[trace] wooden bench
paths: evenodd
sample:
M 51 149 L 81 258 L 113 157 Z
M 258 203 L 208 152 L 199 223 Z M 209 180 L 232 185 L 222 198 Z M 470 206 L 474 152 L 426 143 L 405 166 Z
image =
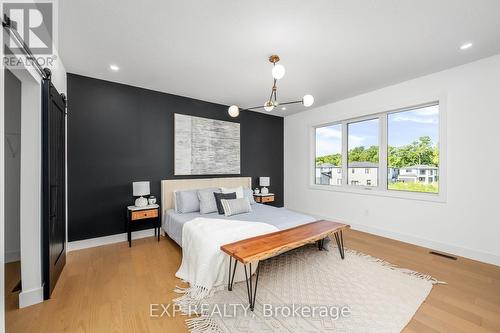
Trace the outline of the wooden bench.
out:
M 331 221 L 321 220 L 292 228 L 246 239 L 221 246 L 221 250 L 229 255 L 230 259 L 229 266 L 229 275 L 228 290 L 232 290 L 237 263 L 239 262 L 243 264 L 245 273 L 248 297 L 250 305 L 250 308 L 253 312 L 258 282 L 260 265 L 257 265 L 255 286 L 252 285 L 252 262 L 265 260 L 285 252 L 313 242 L 317 242 L 319 251 L 323 249 L 324 239 L 329 236 L 333 236 L 335 238 L 341 258 L 344 259 L 344 248 L 342 231 L 351 227 L 349 225 Z M 247 273 L 247 263 L 250 267 Z M 233 267 L 233 259 L 235 263 Z

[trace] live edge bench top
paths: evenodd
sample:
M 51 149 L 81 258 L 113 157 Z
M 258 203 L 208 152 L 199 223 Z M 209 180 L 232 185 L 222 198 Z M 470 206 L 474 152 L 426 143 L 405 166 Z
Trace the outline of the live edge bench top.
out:
M 266 259 L 315 241 L 321 240 L 330 235 L 349 228 L 349 225 L 331 221 L 321 220 L 288 229 L 258 236 L 242 240 L 221 246 L 221 250 L 243 264 Z

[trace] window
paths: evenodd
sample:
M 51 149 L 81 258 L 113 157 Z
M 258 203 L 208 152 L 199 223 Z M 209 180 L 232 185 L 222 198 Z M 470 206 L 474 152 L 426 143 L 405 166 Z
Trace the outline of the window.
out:
M 315 180 L 315 184 L 324 185 L 342 185 L 342 134 L 342 124 L 336 124 L 316 128 L 315 131 L 316 142 L 315 165 L 316 172 Z M 332 172 L 333 168 L 337 169 L 337 172 Z
M 385 112 L 371 116 L 355 119 L 344 120 L 334 124 L 322 125 L 314 128 L 315 140 L 315 184 L 322 185 L 330 185 L 350 191 L 360 191 L 371 188 L 386 192 L 403 191 L 428 193 L 435 194 L 439 193 L 439 166 L 440 162 L 439 137 L 439 103 L 435 103 L 422 106 L 409 108 L 402 110 Z
M 354 171 L 357 169 L 365 169 L 365 174 L 369 172 L 369 167 L 378 168 L 379 156 L 379 118 L 362 121 L 349 123 L 347 124 L 348 134 L 348 168 L 351 168 L 352 172 L 352 176 L 349 176 L 348 182 L 353 185 L 358 185 L 363 183 L 367 183 L 364 175 L 360 172 L 358 173 Z M 378 176 L 378 172 L 374 172 L 373 178 L 367 186 L 377 186 Z
M 391 113 L 387 114 L 388 132 L 388 168 L 400 168 L 413 169 L 418 170 L 418 175 L 423 176 L 437 174 L 439 165 L 439 149 L 438 145 L 439 123 L 439 105 L 431 105 L 410 110 Z M 418 177 L 416 182 L 402 182 L 402 175 L 392 179 L 388 173 L 388 189 L 392 190 L 421 192 L 438 193 L 438 183 L 426 180 L 433 178 L 422 177 Z

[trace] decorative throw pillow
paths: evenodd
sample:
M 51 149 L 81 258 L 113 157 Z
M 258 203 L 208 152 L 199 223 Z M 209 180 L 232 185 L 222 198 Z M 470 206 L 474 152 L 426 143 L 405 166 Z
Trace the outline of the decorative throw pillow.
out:
M 188 190 L 184 191 L 175 191 L 175 207 L 177 213 L 184 213 L 195 212 L 200 210 L 200 205 L 199 200 L 197 194 L 197 190 Z
M 240 187 L 232 188 L 226 188 L 222 187 L 221 190 L 222 193 L 230 193 L 235 192 L 237 198 L 243 198 L 244 196 L 243 188 L 241 185 Z
M 214 193 L 216 192 L 220 192 L 221 191 L 217 188 L 205 188 L 207 189 L 202 189 L 197 191 L 197 196 L 199 200 L 200 212 L 201 214 L 205 214 L 212 213 L 217 211 L 217 205 L 214 197 Z
M 250 204 L 254 204 L 256 203 L 254 199 L 253 192 L 253 190 L 249 188 L 243 188 L 244 193 L 244 197 L 247 198 Z
M 221 199 L 236 199 L 236 193 L 234 192 L 232 193 L 213 193 L 213 194 L 215 198 L 217 209 L 219 214 L 222 215 L 224 214 L 224 209 L 221 202 Z
M 221 202 L 224 209 L 224 212 L 225 216 L 232 216 L 238 214 L 247 213 L 252 211 L 252 209 L 249 202 L 247 198 L 241 198 L 239 199 L 221 199 Z

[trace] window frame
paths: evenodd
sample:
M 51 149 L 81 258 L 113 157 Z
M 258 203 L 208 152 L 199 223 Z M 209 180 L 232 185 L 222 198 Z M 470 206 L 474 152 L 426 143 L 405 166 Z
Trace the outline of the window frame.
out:
M 380 168 L 381 154 L 381 143 L 382 145 L 381 129 L 383 126 L 381 122 L 382 119 L 380 117 L 383 113 L 377 113 L 379 114 L 374 114 L 366 116 L 350 119 L 345 120 L 341 123 L 345 123 L 346 143 L 342 145 L 342 158 L 346 160 L 347 168 L 348 166 L 348 150 L 349 144 L 348 140 L 349 136 L 348 127 L 349 129 L 349 124 L 353 124 L 373 120 L 378 120 L 377 124 L 378 128 L 379 136 L 377 141 L 379 149 L 379 165 L 377 177 L 377 186 L 355 185 L 351 185 L 347 178 L 347 186 L 354 186 L 358 188 L 373 189 L 379 188 L 381 172 L 380 173 L 381 166 Z M 352 174 L 354 174 L 354 167 L 353 170 Z M 344 124 L 342 128 L 344 129 Z
M 312 131 L 314 145 L 313 146 L 312 157 L 313 155 L 313 166 L 314 178 L 311 185 L 318 186 L 340 187 L 344 186 L 344 181 L 345 183 L 344 177 L 347 175 L 344 171 L 344 156 L 342 152 L 341 153 L 342 159 L 340 167 L 341 180 L 341 184 L 336 184 L 324 185 L 320 184 L 316 184 L 316 129 L 319 128 L 333 126 L 337 125 L 341 125 L 341 134 L 342 132 L 341 141 L 341 150 L 343 150 L 344 140 L 344 129 L 342 123 L 337 121 L 316 126 L 313 126 Z
M 342 192 L 365 195 L 374 195 L 398 198 L 417 200 L 439 202 L 446 202 L 446 102 L 445 95 L 439 98 L 427 98 L 432 102 L 410 103 L 400 107 L 356 117 L 347 118 L 340 120 L 315 124 L 310 124 L 311 136 L 311 157 L 313 169 L 310 173 L 313 177 L 309 184 L 309 189 Z M 388 115 L 390 114 L 413 110 L 434 105 L 439 105 L 438 143 L 440 152 L 439 157 L 439 193 L 432 193 L 388 190 Z M 375 119 L 379 118 L 379 155 L 378 182 L 377 186 L 353 186 L 348 183 L 348 124 L 368 120 Z M 334 125 L 341 124 L 342 132 L 342 185 L 323 185 L 315 184 L 316 135 L 316 129 L 322 127 Z

